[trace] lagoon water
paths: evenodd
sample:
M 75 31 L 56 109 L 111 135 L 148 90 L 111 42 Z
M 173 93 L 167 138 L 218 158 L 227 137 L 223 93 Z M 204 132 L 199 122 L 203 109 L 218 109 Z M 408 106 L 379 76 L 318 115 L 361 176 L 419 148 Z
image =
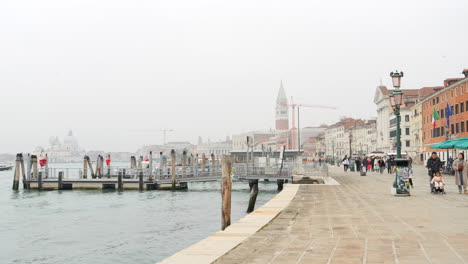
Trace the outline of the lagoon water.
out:
M 221 216 L 220 182 L 191 183 L 188 190 L 175 192 L 165 191 L 125 191 L 121 193 L 114 191 L 69 190 L 65 191 L 48 191 L 22 190 L 22 183 L 18 192 L 11 191 L 13 171 L 1 171 L 0 176 L 0 263 L 33 263 L 37 264 L 50 263 L 154 263 L 220 230 Z M 245 215 L 249 196 L 248 183 L 234 182 L 232 197 L 232 223 Z M 260 183 L 257 208 L 276 195 L 276 183 Z M 70 167 L 80 167 L 82 164 L 66 164 Z

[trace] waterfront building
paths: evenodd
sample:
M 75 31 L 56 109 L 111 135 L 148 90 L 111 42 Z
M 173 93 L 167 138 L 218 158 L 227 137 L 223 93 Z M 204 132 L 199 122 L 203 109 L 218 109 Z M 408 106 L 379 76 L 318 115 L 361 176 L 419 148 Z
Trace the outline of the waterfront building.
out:
M 232 136 L 232 148 L 230 148 L 234 151 L 243 151 L 247 150 L 247 137 L 250 137 L 254 146 L 255 151 L 256 150 L 261 150 L 263 144 L 263 148 L 268 145 L 270 140 L 275 137 L 275 132 L 270 130 L 266 130 L 268 131 L 253 131 L 240 134 Z
M 323 132 L 315 136 L 310 137 L 303 143 L 303 147 L 304 155 L 308 157 L 316 158 L 320 158 L 325 156 L 325 151 L 326 147 L 324 138 L 324 134 Z
M 207 155 L 215 154 L 214 155 L 220 156 L 224 154 L 226 155 L 230 155 L 232 148 L 232 140 L 229 139 L 229 136 L 225 141 L 213 142 L 208 142 L 204 144 L 198 145 L 197 144 L 196 152 L 200 155 L 204 153 Z
M 464 78 L 452 78 L 444 80 L 444 88 L 421 101 L 422 107 L 422 136 L 424 155 L 425 160 L 429 159 L 430 153 L 435 150 L 430 149 L 431 145 L 450 139 L 454 139 L 464 137 L 468 137 L 468 113 L 467 109 L 468 105 L 468 69 L 463 70 Z M 441 150 L 436 150 L 443 161 L 449 157 L 455 158 L 457 150 Z M 432 120 L 434 109 L 438 112 L 440 119 L 435 121 L 435 130 L 433 127 Z M 452 113 L 449 126 L 447 128 L 447 103 Z
M 391 107 L 389 94 L 390 95 L 393 90 L 388 90 L 386 86 L 380 85 L 376 89 L 374 97 L 374 102 L 377 107 L 377 143 L 376 150 L 386 153 L 396 152 L 396 148 L 395 144 L 396 140 L 396 119 L 393 114 L 393 110 Z M 443 87 L 426 87 L 419 89 L 402 89 L 403 95 L 403 103 L 401 107 L 402 114 L 401 115 L 401 122 L 409 125 L 403 129 L 402 127 L 402 137 L 405 136 L 405 138 L 402 142 L 402 152 L 408 151 L 411 146 L 411 138 L 406 133 L 406 128 L 408 128 L 411 121 L 411 114 L 410 109 L 413 105 L 441 89 Z
M 419 102 L 412 106 L 410 110 L 411 114 L 410 127 L 410 138 L 411 146 L 407 150 L 408 154 L 412 157 L 414 164 L 421 164 L 424 162 L 423 153 L 422 129 L 422 104 L 423 103 Z
M 348 129 L 356 126 L 365 124 L 365 121 L 360 119 L 354 119 L 349 117 L 347 118 L 343 118 L 338 122 L 328 127 L 324 132 L 325 143 L 326 147 L 325 152 L 325 156 L 327 159 L 334 158 L 340 158 L 345 156 L 343 155 L 349 155 L 350 151 L 350 135 Z
M 376 120 L 368 120 L 363 124 L 359 123 L 355 126 L 350 128 L 346 135 L 351 145 L 351 151 L 353 155 L 365 156 L 377 150 L 377 133 Z M 351 134 L 351 138 L 349 140 L 349 134 Z

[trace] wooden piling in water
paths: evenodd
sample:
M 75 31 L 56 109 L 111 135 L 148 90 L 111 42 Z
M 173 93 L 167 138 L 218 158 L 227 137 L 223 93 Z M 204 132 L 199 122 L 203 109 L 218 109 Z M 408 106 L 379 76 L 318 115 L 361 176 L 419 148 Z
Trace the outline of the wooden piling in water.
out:
M 144 189 L 143 174 L 143 172 L 139 172 L 139 191 L 143 191 Z
M 215 158 L 214 154 L 211 154 L 211 161 L 210 172 L 210 176 L 213 176 L 214 174 L 215 162 Z
M 58 174 L 58 190 L 63 190 L 63 173 L 61 170 Z
M 33 173 L 33 179 L 38 179 L 38 169 L 37 156 L 35 155 L 31 155 L 31 161 Z
M 15 167 L 13 183 L 12 189 L 16 191 L 19 189 L 19 184 L 20 170 L 21 162 L 20 164 L 22 154 L 18 153 L 16 156 Z
M 176 154 L 174 149 L 172 149 L 171 152 L 171 172 L 172 186 L 172 190 L 175 190 L 176 186 Z
M 131 156 L 130 159 L 130 168 L 132 169 L 136 169 L 137 167 L 136 163 L 136 159 L 135 156 Z
M 149 181 L 153 181 L 153 160 L 152 151 L 150 151 L 149 154 Z
M 231 192 L 232 188 L 231 171 L 231 160 L 227 155 L 223 155 L 222 162 L 222 173 L 221 184 L 222 206 L 222 218 L 221 229 L 223 230 L 230 225 L 231 217 Z
M 88 169 L 88 164 L 87 160 L 90 158 L 88 156 L 84 156 L 83 165 L 83 173 L 82 177 L 83 179 L 87 179 Z
M 42 172 L 39 172 L 38 175 L 38 190 L 42 190 L 43 177 Z
M 26 176 L 26 172 L 24 163 L 24 159 L 22 155 L 21 154 L 20 162 L 21 166 L 22 176 L 23 189 L 29 189 L 29 183 L 27 183 Z
M 250 197 L 248 206 L 247 213 L 250 213 L 254 211 L 256 200 L 258 192 L 258 179 L 254 179 L 256 180 L 249 180 L 250 193 Z
M 89 170 L 90 168 L 92 178 L 96 178 L 97 170 L 98 172 L 97 168 L 99 167 L 99 175 L 103 174 L 102 173 L 102 169 L 100 165 L 100 160 L 101 156 L 99 154 L 96 166 L 96 175 L 93 169 L 92 163 L 87 155 L 87 159 L 86 159 L 88 164 Z
M 119 192 L 123 191 L 123 184 L 122 177 L 122 173 L 120 170 L 118 173 L 118 191 L 121 191 Z
M 187 158 L 187 151 L 184 150 L 183 152 L 182 161 L 182 176 L 185 177 L 186 175 Z
M 201 166 L 202 164 L 202 175 L 205 171 L 206 161 L 206 157 L 205 153 L 202 153 L 202 159 L 201 164 L 202 162 Z
M 284 179 L 278 179 L 277 182 L 278 187 L 277 189 L 278 191 L 282 191 L 283 189 Z

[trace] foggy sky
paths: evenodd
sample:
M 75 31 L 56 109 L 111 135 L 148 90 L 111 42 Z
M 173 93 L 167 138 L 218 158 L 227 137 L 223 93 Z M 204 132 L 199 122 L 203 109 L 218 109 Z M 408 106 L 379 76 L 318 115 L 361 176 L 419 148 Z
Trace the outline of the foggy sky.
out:
M 300 125 L 309 126 L 334 123 L 341 116 L 368 118 L 376 115 L 373 97 L 381 78 L 384 85 L 391 86 L 389 73 L 396 69 L 406 72 L 401 87 L 406 89 L 440 85 L 447 77 L 461 77 L 462 68 L 468 68 L 468 1 L 300 1 L 242 0 L 230 1 L 200 0 L 142 1 L 120 0 L 29 0 L 1 0 L 0 8 L 0 152 L 27 152 L 39 145 L 46 146 L 50 136 L 64 136 L 69 129 L 73 130 L 81 146 L 89 150 L 134 151 L 143 144 L 162 144 L 162 134 L 158 129 L 167 128 L 176 130 L 168 135 L 168 140 L 189 140 L 195 143 L 198 136 L 218 140 L 243 131 L 274 128 L 274 105 L 281 79 L 288 97 L 293 96 L 296 102 L 337 106 L 339 110 L 303 109 Z

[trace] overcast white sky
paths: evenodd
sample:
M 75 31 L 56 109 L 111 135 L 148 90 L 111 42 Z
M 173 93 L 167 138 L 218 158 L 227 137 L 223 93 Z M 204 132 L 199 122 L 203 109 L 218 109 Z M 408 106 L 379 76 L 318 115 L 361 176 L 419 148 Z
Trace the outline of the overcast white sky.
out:
M 51 135 L 64 136 L 70 128 L 74 131 L 81 145 L 88 150 L 99 149 L 110 151 L 135 151 L 140 145 L 162 143 L 162 134 L 156 130 L 164 128 L 174 129 L 168 140 L 189 140 L 195 143 L 198 136 L 218 140 L 243 131 L 273 128 L 275 98 L 282 78 L 288 97 L 293 96 L 299 103 L 334 105 L 338 110 L 303 109 L 301 123 L 310 126 L 333 122 L 343 115 L 365 118 L 376 115 L 373 100 L 375 89 L 382 78 L 384 85 L 390 86 L 389 72 L 396 69 L 404 71 L 403 89 L 440 85 L 446 77 L 461 77 L 461 70 L 468 67 L 468 1 L 434 1 L 430 0 L 394 1 L 312 1 L 237 0 L 233 1 L 205 0 L 138 1 L 132 0 L 29 0 L 1 0 L 0 9 L 0 153 L 28 151 L 38 145 L 46 146 Z

